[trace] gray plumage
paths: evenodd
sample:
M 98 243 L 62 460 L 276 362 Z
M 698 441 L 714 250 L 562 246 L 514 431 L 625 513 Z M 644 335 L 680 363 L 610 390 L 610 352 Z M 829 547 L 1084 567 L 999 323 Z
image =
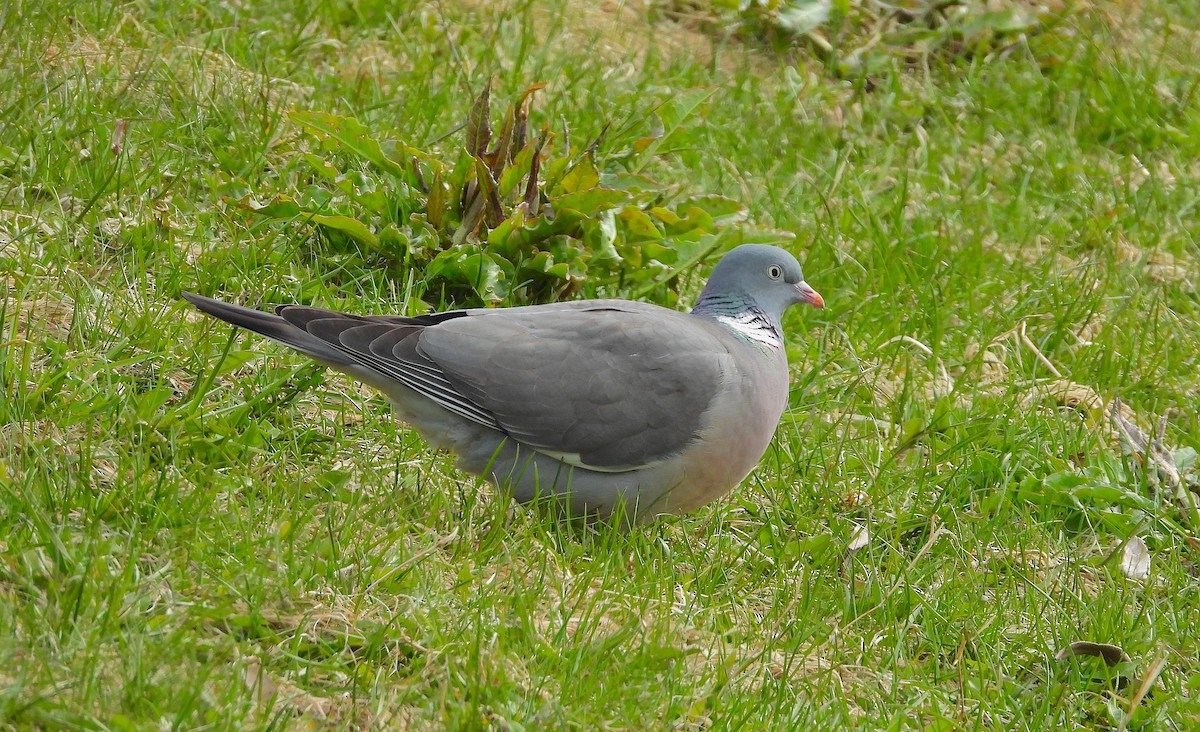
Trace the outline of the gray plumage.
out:
M 624 300 L 592 300 L 503 309 L 476 309 L 421 316 L 358 316 L 302 306 L 281 306 L 271 314 L 188 293 L 182 295 L 203 312 L 276 340 L 379 389 L 393 401 L 400 416 L 436 447 L 453 450 L 465 471 L 486 476 L 521 502 L 551 497 L 571 515 L 639 521 L 661 514 L 687 512 L 731 490 L 750 472 L 766 449 L 786 405 L 788 375 L 780 321 L 786 308 L 803 301 L 822 308 L 823 300 L 804 281 L 800 264 L 784 250 L 762 245 L 742 245 L 719 261 L 692 314 Z

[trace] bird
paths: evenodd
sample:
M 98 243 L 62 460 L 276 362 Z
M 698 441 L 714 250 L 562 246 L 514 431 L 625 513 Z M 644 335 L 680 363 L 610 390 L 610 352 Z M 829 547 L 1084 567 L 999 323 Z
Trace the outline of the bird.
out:
M 452 310 L 416 316 L 358 315 L 299 305 L 280 305 L 273 314 L 184 291 L 181 296 L 204 313 L 270 338 L 381 391 L 392 402 L 398 418 L 412 426 L 432 448 L 452 451 L 463 471 L 483 477 L 521 503 L 546 503 L 568 518 L 636 525 L 667 515 L 688 513 L 730 492 L 756 467 L 773 437 L 788 401 L 789 377 L 781 320 L 786 310 L 797 303 L 824 308 L 823 298 L 805 280 L 801 265 L 791 253 L 771 245 L 744 244 L 731 249 L 718 261 L 690 313 L 622 299 L 579 300 L 517 307 Z

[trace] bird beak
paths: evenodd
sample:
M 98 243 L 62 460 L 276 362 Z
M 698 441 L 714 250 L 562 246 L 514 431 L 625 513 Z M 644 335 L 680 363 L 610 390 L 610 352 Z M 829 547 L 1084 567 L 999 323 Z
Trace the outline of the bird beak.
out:
M 821 295 L 805 282 L 802 281 L 795 285 L 798 301 L 809 304 L 816 308 L 824 308 L 824 301 Z

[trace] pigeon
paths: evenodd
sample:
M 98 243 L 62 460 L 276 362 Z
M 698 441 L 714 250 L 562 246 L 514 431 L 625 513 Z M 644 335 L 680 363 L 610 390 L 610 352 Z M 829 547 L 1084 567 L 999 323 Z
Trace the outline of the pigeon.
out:
M 806 281 L 796 257 L 775 246 L 747 244 L 733 248 L 716 264 L 691 313 L 640 302 L 616 299 L 570 301 L 521 307 L 465 309 L 417 316 L 357 315 L 298 305 L 283 305 L 269 313 L 186 292 L 181 295 L 204 313 L 267 337 L 378 389 L 393 402 L 396 413 L 433 447 L 454 452 L 463 471 L 484 477 L 520 502 L 548 502 L 569 518 L 639 524 L 663 515 L 687 513 L 732 491 L 754 468 L 769 445 L 788 400 L 788 369 L 781 318 L 789 307 L 802 302 L 821 309 L 825 301 Z

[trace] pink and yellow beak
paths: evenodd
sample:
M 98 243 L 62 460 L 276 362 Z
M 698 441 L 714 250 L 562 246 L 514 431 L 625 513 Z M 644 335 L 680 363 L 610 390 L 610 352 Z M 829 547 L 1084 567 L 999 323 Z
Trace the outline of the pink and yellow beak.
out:
M 824 308 L 824 301 L 821 295 L 805 282 L 802 281 L 795 285 L 799 301 L 811 305 L 816 308 Z

